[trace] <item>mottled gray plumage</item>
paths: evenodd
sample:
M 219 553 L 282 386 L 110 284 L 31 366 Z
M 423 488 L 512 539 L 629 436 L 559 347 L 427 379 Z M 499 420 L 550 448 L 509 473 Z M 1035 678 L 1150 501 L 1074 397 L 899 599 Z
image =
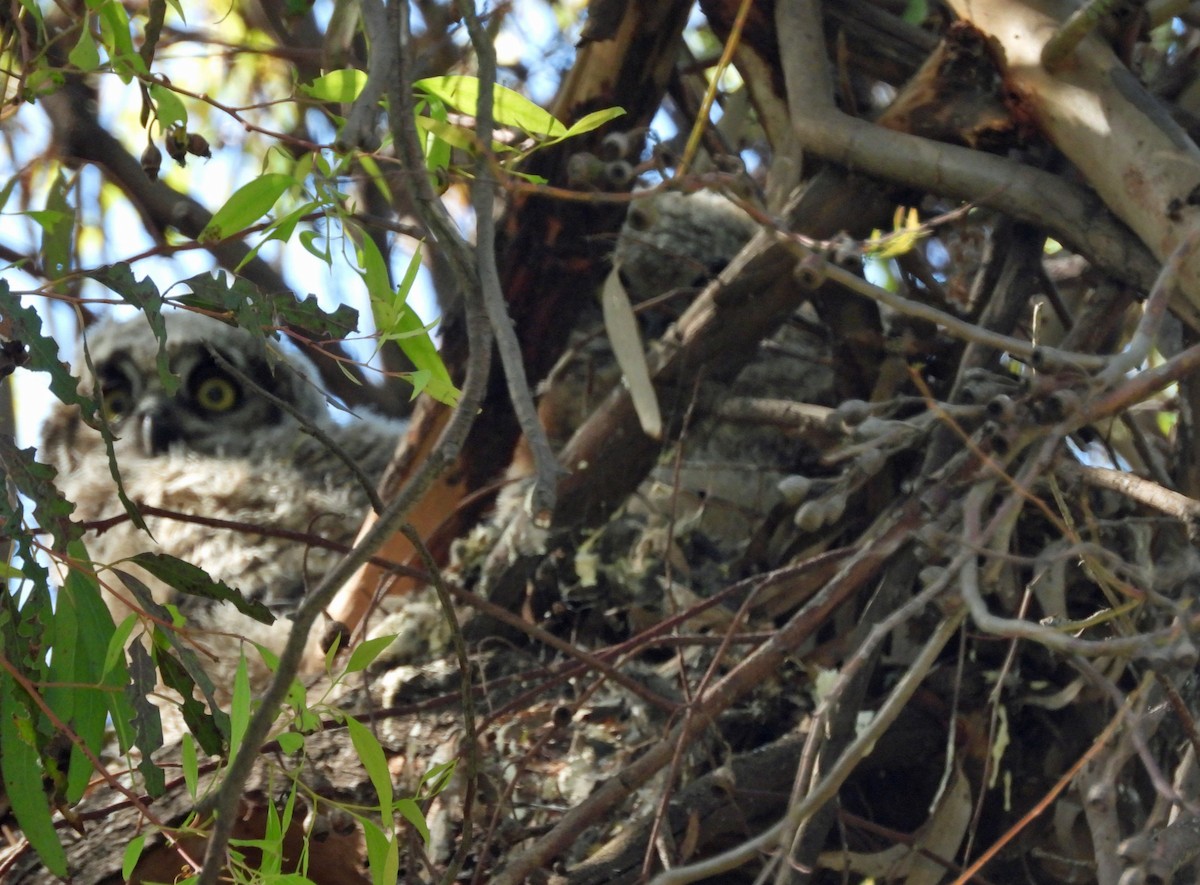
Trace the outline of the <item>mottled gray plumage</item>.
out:
M 159 346 L 145 319 L 104 323 L 87 334 L 94 376 L 81 358 L 77 368 L 82 393 L 97 393 L 116 437 L 116 461 L 126 493 L 134 503 L 190 515 L 239 523 L 239 528 L 219 528 L 173 518 L 147 517 L 150 536 L 127 522 L 84 537 L 92 560 L 107 565 L 142 551 L 162 551 L 204 568 L 210 575 L 286 614 L 337 560 L 340 554 L 307 544 L 300 536 L 318 535 L 345 544 L 352 542 L 369 503 L 366 491 L 346 463 L 302 427 L 317 427 L 334 440 L 374 483 L 386 465 L 399 432 L 398 426 L 368 419 L 342 425 L 332 419 L 312 364 L 262 337 L 197 314 L 177 312 L 166 315 L 167 355 L 179 389 L 169 395 L 155 365 Z M 100 433 L 83 423 L 77 408 L 60 405 L 53 409 L 43 431 L 42 457 L 58 469 L 60 489 L 76 505 L 75 518 L 90 522 L 123 514 Z M 183 596 L 126 564 L 150 585 L 158 602 L 175 602 L 194 628 L 232 633 L 204 640 L 223 660 L 236 660 L 236 649 L 225 640 L 250 638 L 276 645 L 288 622 L 265 629 L 229 606 Z M 99 574 L 112 591 L 105 598 L 118 621 L 128 613 L 129 593 L 113 575 Z M 215 353 L 297 412 L 288 413 L 222 367 Z M 285 539 L 261 533 L 261 528 L 297 533 Z

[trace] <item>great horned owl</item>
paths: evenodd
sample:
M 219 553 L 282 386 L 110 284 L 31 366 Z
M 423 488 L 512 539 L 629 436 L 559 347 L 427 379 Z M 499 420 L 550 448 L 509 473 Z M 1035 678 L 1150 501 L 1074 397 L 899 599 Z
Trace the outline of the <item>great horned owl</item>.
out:
M 86 337 L 94 373 L 79 360 L 80 391 L 96 397 L 115 436 L 115 460 L 127 495 L 135 504 L 189 516 L 238 523 L 236 530 L 165 516 L 146 516 L 149 535 L 125 521 L 105 531 L 84 536 L 90 556 L 99 564 L 112 564 L 142 551 L 161 551 L 192 563 L 284 615 L 341 555 L 304 542 L 315 534 L 344 544 L 352 542 L 367 507 L 368 494 L 345 461 L 303 428 L 318 427 L 375 483 L 391 455 L 400 429 L 381 420 L 361 420 L 345 426 L 332 420 L 313 365 L 261 337 L 192 312 L 165 313 L 167 340 L 165 349 L 178 389 L 168 394 L 156 364 L 160 346 L 144 318 L 101 324 Z M 83 422 L 78 409 L 59 404 L 44 426 L 42 456 L 58 470 L 60 490 L 76 505 L 75 518 L 90 522 L 119 516 L 125 511 L 118 498 L 102 436 Z M 238 661 L 236 643 L 245 638 L 277 646 L 287 621 L 268 629 L 226 605 L 180 594 L 128 564 L 119 567 L 135 573 L 151 586 L 157 602 L 174 602 L 195 628 L 217 631 L 203 640 L 224 665 Z M 133 598 L 116 577 L 101 572 L 108 604 L 119 623 Z M 268 400 L 254 385 L 293 407 L 295 415 Z M 255 383 L 247 384 L 220 365 L 223 359 Z M 262 530 L 292 533 L 287 538 Z

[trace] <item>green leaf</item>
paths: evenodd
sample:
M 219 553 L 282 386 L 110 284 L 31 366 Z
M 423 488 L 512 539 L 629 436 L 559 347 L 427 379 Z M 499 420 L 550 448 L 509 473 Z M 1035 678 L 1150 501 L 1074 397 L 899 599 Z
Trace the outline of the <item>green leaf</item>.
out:
M 53 467 L 35 461 L 35 449 L 17 449 L 11 435 L 0 435 L 0 471 L 24 494 L 33 502 L 35 517 L 39 525 L 53 536 L 55 549 L 64 550 L 68 543 L 82 535 L 82 528 L 69 519 L 75 505 L 65 499 L 53 482 L 56 473 Z
M 160 127 L 160 131 L 165 132 L 176 126 L 186 128 L 188 120 L 188 113 L 182 101 L 174 92 L 158 82 L 153 82 L 149 88 L 151 96 L 155 103 L 155 115 Z
M 0 744 L 5 748 L 0 760 L 0 774 L 14 815 L 24 836 L 36 851 L 48 872 L 65 879 L 68 871 L 66 854 L 57 837 L 42 782 L 43 767 L 36 742 L 34 725 L 24 700 L 24 692 L 19 688 L 6 671 L 0 671 Z
M 424 155 L 426 168 L 429 173 L 431 184 L 435 191 L 445 190 L 444 171 L 449 168 L 452 156 L 452 146 L 446 140 L 435 135 L 431 131 L 427 131 L 421 140 L 422 150 Z M 446 106 L 439 100 L 431 98 L 427 101 L 420 102 L 415 112 L 415 122 L 419 129 L 427 125 L 421 121 L 430 120 L 446 123 L 448 116 Z M 428 111 L 428 118 L 422 112 L 422 107 Z
M 138 861 L 142 859 L 142 851 L 146 844 L 146 836 L 144 832 L 132 838 L 125 848 L 125 856 L 121 863 L 121 878 L 130 881 L 133 877 L 133 871 L 138 865 Z
M 101 38 L 108 52 L 113 69 L 124 83 L 128 84 L 135 75 L 145 75 L 149 73 L 141 56 L 134 50 L 130 29 L 130 21 L 122 4 L 116 0 L 108 0 L 99 9 L 99 18 Z
M 427 822 L 417 802 L 410 798 L 401 798 L 395 802 L 394 810 L 400 814 L 416 829 L 428 847 L 430 836 Z
M 288 188 L 295 184 L 293 177 L 282 173 L 270 173 L 260 176 L 239 188 L 214 215 L 196 238 L 199 244 L 212 244 L 237 234 L 267 214 Z
M 79 394 L 77 380 L 71 373 L 68 366 L 58 358 L 58 344 L 52 337 L 43 335 L 41 319 L 36 310 L 21 303 L 19 297 L 11 293 L 8 283 L 0 278 L 0 324 L 7 324 L 5 334 L 11 340 L 18 340 L 26 346 L 29 358 L 26 369 L 49 373 L 51 393 L 64 404 L 78 406 L 85 421 L 94 426 L 96 406 L 92 399 Z
M 626 111 L 619 107 L 613 107 L 592 112 L 579 119 L 567 129 L 564 137 L 574 137 L 594 130 L 608 122 L 625 115 Z
M 374 735 L 368 728 L 355 718 L 349 716 L 345 722 L 357 755 L 372 782 L 379 799 L 379 807 L 383 812 L 393 806 L 393 789 L 390 772 L 383 749 Z
M 320 232 L 311 230 L 306 230 L 301 232 L 299 239 L 302 245 L 308 252 L 319 260 L 323 261 L 327 265 L 332 266 L 332 256 L 330 251 L 328 238 L 324 237 Z M 317 245 L 318 239 L 324 239 L 325 244 L 324 249 Z
M 276 738 L 282 752 L 288 755 L 293 755 L 300 752 L 304 747 L 305 740 L 304 735 L 293 731 L 280 733 Z
M 183 699 L 181 709 L 185 722 L 204 750 L 210 755 L 221 755 L 229 732 L 229 717 L 215 701 L 213 681 L 201 665 L 192 649 L 186 646 L 174 632 L 155 626 L 152 633 L 151 650 L 163 682 L 178 692 Z M 160 621 L 173 623 L 171 611 L 156 602 L 145 583 L 127 572 L 114 568 L 110 569 L 131 592 L 140 607 Z M 206 713 L 202 704 L 193 695 L 198 687 L 207 701 L 210 712 Z M 135 643 L 130 649 L 131 653 L 138 647 Z
M 100 60 L 99 52 L 94 39 L 85 21 L 80 30 L 80 37 L 68 55 L 69 62 L 87 74 L 99 68 Z
M 123 856 L 122 871 L 122 878 L 126 881 L 130 881 L 144 848 L 147 836 L 143 833 L 133 837 L 127 846 Z
M 394 872 L 389 869 L 393 858 L 397 853 L 397 840 L 389 837 L 375 822 L 364 818 L 359 818 L 366 844 L 368 866 L 371 872 L 373 885 L 389 885 L 396 881 Z M 398 871 L 398 856 L 395 864 Z
M 250 719 L 251 711 L 250 688 L 245 655 L 240 653 L 237 669 L 235 673 L 230 711 L 230 755 L 229 760 L 231 764 L 241 750 L 241 743 Z
M 154 660 L 165 684 L 182 696 L 181 712 L 187 727 L 208 755 L 222 755 L 225 750 L 225 736 L 228 732 L 228 716 L 210 700 L 210 711 L 206 712 L 203 705 L 194 696 L 199 668 L 193 654 L 189 666 L 183 663 L 191 649 L 175 647 L 178 658 L 167 650 L 171 642 L 160 630 L 156 630 L 154 636 Z
M 333 71 L 317 78 L 311 84 L 299 86 L 302 92 L 317 100 L 344 103 L 350 103 L 357 99 L 367 81 L 367 73 L 356 69 L 344 69 Z
M 134 718 L 116 726 L 117 713 L 113 714 L 114 723 L 120 737 L 124 728 L 132 727 L 134 732 L 132 742 L 141 752 L 141 760 L 138 767 L 143 776 L 147 792 L 153 796 L 161 795 L 165 789 L 165 774 L 152 760 L 152 754 L 163 746 L 163 735 L 160 709 L 149 700 L 158 687 L 158 674 L 154 662 L 141 641 L 129 645 L 130 667 L 130 682 L 126 683 L 124 695 L 125 705 L 134 712 Z M 128 738 L 122 738 L 122 750 L 128 750 Z
M 70 569 L 59 591 L 55 611 L 56 640 L 52 651 L 50 681 L 61 684 L 46 691 L 46 700 L 63 721 L 70 722 L 76 734 L 93 755 L 99 755 L 103 745 L 106 720 L 109 709 L 108 693 L 101 686 L 109 641 L 115 630 L 110 612 L 103 603 L 95 576 L 78 569 Z M 66 801 L 73 804 L 81 798 L 92 774 L 92 764 L 82 748 L 73 743 L 67 771 Z M 74 540 L 67 551 L 74 559 L 87 559 L 82 543 Z
M 355 673 L 366 669 L 395 639 L 397 635 L 380 636 L 365 640 L 356 647 L 352 652 L 346 666 L 346 674 Z
M 360 239 L 359 259 L 363 269 L 360 274 L 367 286 L 380 344 L 390 340 L 396 342 L 418 370 L 410 378 L 417 393 L 424 391 L 438 400 L 452 406 L 456 404 L 461 393 L 453 384 L 446 368 L 429 334 L 429 329 L 407 305 L 406 300 L 420 267 L 420 249 L 415 252 L 397 289 L 393 291 L 388 284 L 383 258 L 373 240 L 364 235 Z
M 909 0 L 901 17 L 906 22 L 913 25 L 919 25 L 928 17 L 928 4 L 927 0 Z
M 182 282 L 192 293 L 179 299 L 179 303 L 215 313 L 227 313 L 233 316 L 240 327 L 256 331 L 273 330 L 281 325 L 303 329 L 315 338 L 342 339 L 355 332 L 358 325 L 358 311 L 341 304 L 332 312 L 325 311 L 312 294 L 300 301 L 290 292 L 263 292 L 243 278 L 234 277 L 231 284 L 223 274 L 203 273 Z M 301 239 L 309 232 L 302 232 Z
M 42 240 L 40 252 L 45 275 L 51 280 L 59 280 L 70 273 L 72 265 L 72 244 L 74 229 L 75 211 L 68 201 L 67 196 L 74 183 L 65 176 L 60 168 L 50 186 L 45 204 L 48 215 L 54 217 L 53 224 L 42 223 Z
M 402 350 L 419 370 L 428 373 L 417 392 L 425 392 L 437 400 L 451 406 L 456 406 L 462 392 L 453 385 L 448 372 L 428 332 L 429 327 L 424 326 L 416 313 L 410 310 L 402 314 L 395 325 L 380 337 L 395 340 Z M 418 386 L 414 379 L 414 387 Z
M 189 734 L 184 734 L 181 739 L 181 769 L 188 794 L 194 801 L 198 796 L 198 757 L 194 738 Z
M 449 783 L 456 769 L 457 760 L 451 760 L 433 766 L 420 778 L 419 787 L 423 787 L 421 794 L 423 799 L 431 798 L 441 792 Z
M 444 142 L 450 148 L 454 148 L 471 153 L 475 152 L 478 142 L 471 130 L 446 121 L 424 116 L 420 116 L 416 118 L 417 126 Z M 496 153 L 516 150 L 515 148 L 493 140 L 492 149 Z M 444 169 L 448 164 L 448 153 L 445 164 L 441 162 L 441 153 L 439 153 L 439 166 Z
M 132 557 L 132 561 L 165 583 L 184 594 L 220 602 L 230 602 L 240 612 L 264 624 L 272 624 L 275 620 L 274 616 L 266 606 L 260 602 L 247 599 L 241 592 L 220 581 L 213 579 L 202 569 L 176 557 L 156 552 L 141 552 Z
M 266 230 L 267 236 L 263 241 L 278 240 L 284 242 L 290 241 L 296 227 L 303 218 L 308 214 L 319 208 L 321 204 L 316 201 L 309 201 L 283 216 Z
M 493 115 L 496 125 L 514 127 L 533 135 L 549 138 L 562 138 L 568 131 L 553 115 L 520 94 L 499 84 L 493 84 Z M 439 99 L 447 105 L 471 116 L 476 116 L 479 93 L 479 80 L 475 77 L 460 75 L 447 75 L 419 80 L 414 83 L 415 88 Z
M 43 45 L 46 40 L 46 32 L 44 19 L 39 4 L 34 0 L 21 0 L 21 5 L 28 14 L 36 26 L 38 41 L 39 45 Z
M 141 310 L 157 341 L 156 367 L 159 380 L 168 395 L 173 395 L 178 388 L 179 380 L 171 371 L 166 346 L 166 327 L 162 312 L 164 300 L 157 286 L 148 276 L 138 281 L 129 265 L 124 262 L 100 267 L 86 273 L 86 276 L 100 283 L 118 295 L 127 303 Z

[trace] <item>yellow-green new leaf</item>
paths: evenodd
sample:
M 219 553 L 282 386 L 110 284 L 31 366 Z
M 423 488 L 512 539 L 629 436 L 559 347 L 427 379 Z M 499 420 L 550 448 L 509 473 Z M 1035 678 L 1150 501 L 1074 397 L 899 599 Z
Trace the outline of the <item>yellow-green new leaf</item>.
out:
M 367 73 L 356 69 L 334 70 L 317 78 L 310 84 L 300 86 L 300 90 L 307 95 L 318 100 L 345 103 L 350 103 L 356 100 L 361 93 L 367 81 Z
M 619 107 L 613 107 L 592 112 L 586 115 L 577 121 L 568 128 L 564 137 L 574 137 L 594 130 L 612 120 L 625 115 L 626 111 Z
M 291 176 L 280 173 L 270 173 L 261 176 L 239 188 L 215 214 L 198 236 L 197 241 L 203 244 L 215 243 L 240 232 L 267 214 L 287 189 L 295 183 Z
M 548 138 L 561 138 L 567 134 L 567 128 L 547 111 L 518 93 L 499 84 L 493 84 L 493 119 L 497 125 L 518 128 L 532 135 Z M 449 106 L 472 116 L 477 116 L 479 89 L 479 78 L 457 75 L 421 79 L 413 85 L 418 89 L 438 98 Z

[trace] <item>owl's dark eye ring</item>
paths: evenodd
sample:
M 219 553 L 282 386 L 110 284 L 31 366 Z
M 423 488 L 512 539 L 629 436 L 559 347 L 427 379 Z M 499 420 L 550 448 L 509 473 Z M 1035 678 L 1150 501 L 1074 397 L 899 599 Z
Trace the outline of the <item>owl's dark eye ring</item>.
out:
M 240 399 L 240 389 L 229 379 L 221 375 L 211 375 L 197 384 L 193 392 L 193 398 L 198 406 L 210 412 L 219 413 L 228 411 L 236 406 Z
M 125 388 L 121 386 L 110 386 L 101 390 L 100 399 L 101 406 L 105 420 L 111 423 L 117 422 L 124 418 L 132 409 L 133 402 L 131 393 Z

